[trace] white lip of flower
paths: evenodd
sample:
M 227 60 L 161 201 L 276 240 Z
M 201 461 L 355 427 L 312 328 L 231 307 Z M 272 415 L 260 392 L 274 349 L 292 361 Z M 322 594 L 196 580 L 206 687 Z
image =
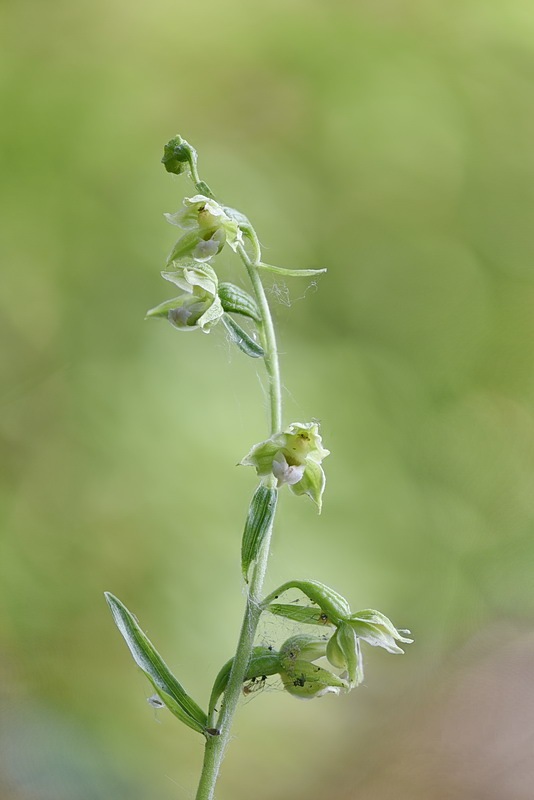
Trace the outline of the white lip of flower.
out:
M 194 260 L 201 263 L 203 262 L 207 262 L 219 252 L 221 245 L 221 239 L 216 235 L 220 232 L 216 230 L 215 234 L 207 240 L 201 239 L 196 246 L 191 254 Z
M 206 260 L 216 254 L 225 240 L 234 251 L 243 243 L 243 237 L 237 219 L 229 216 L 221 205 L 214 200 L 203 195 L 199 194 L 189 198 L 185 198 L 183 202 L 185 209 L 172 214 L 164 214 L 168 222 L 179 227 L 184 230 L 206 230 L 215 229 L 215 234 L 222 230 L 224 238 L 217 243 L 217 247 L 208 256 L 202 255 L 200 259 L 195 253 L 193 257 L 197 260 Z M 213 237 L 209 238 L 206 242 L 210 242 Z M 198 252 L 207 252 L 202 250 Z
M 272 467 L 272 471 L 278 482 L 278 488 L 284 484 L 293 485 L 299 482 L 303 476 L 305 468 L 305 464 L 292 466 L 288 465 L 287 461 L 283 453 L 281 451 L 273 458 Z

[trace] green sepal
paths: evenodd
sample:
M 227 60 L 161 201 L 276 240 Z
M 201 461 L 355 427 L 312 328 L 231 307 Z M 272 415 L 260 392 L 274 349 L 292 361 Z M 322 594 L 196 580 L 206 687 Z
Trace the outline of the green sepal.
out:
M 342 690 L 347 691 L 349 686 L 344 679 L 325 669 L 306 660 L 296 660 L 289 665 L 287 669 L 281 672 L 281 676 L 284 687 L 288 693 L 301 699 L 312 699 L 330 693 L 339 694 Z
M 205 735 L 207 723 L 207 714 L 194 702 L 171 672 L 148 638 L 141 629 L 135 618 L 121 602 L 109 592 L 105 592 L 105 596 L 112 613 L 116 625 L 123 637 L 136 663 L 145 674 L 161 699 L 174 716 L 194 730 Z
M 321 608 L 308 606 L 302 606 L 291 604 L 271 604 L 267 606 L 267 610 L 274 615 L 283 617 L 302 624 L 323 625 L 333 625 L 328 616 Z
M 145 315 L 145 319 L 158 318 L 168 319 L 169 312 L 175 309 L 180 303 L 182 299 L 180 296 L 176 298 L 172 298 L 161 303 L 155 307 L 147 311 Z
M 193 230 L 186 233 L 176 242 L 167 259 L 167 265 L 170 265 L 173 261 L 177 261 L 193 253 L 201 241 L 209 241 L 213 236 L 214 246 L 214 255 L 222 249 L 225 240 L 223 232 L 219 234 L 217 227 L 212 227 L 201 231 L 200 229 Z
M 239 349 L 247 355 L 254 358 L 261 358 L 265 356 L 263 348 L 253 340 L 247 332 L 227 314 L 223 314 L 222 321 L 226 328 L 232 341 L 239 347 Z
M 303 659 L 311 662 L 326 656 L 327 642 L 326 638 L 318 637 L 311 634 L 298 634 L 286 640 L 280 648 L 280 663 L 287 668 L 287 664 L 298 659 Z
M 271 528 L 276 509 L 278 493 L 276 489 L 270 488 L 260 484 L 256 490 L 251 501 L 242 539 L 241 556 L 242 571 L 245 581 L 248 582 L 248 574 L 250 566 L 256 559 L 267 534 Z
M 233 313 L 237 313 L 250 318 L 258 322 L 262 320 L 255 300 L 247 292 L 231 283 L 227 282 L 223 282 L 219 284 L 218 293 L 223 307 L 226 312 Z
M 296 483 L 290 486 L 290 490 L 297 496 L 304 495 L 308 495 L 316 504 L 320 514 L 322 505 L 322 497 L 325 487 L 326 480 L 324 471 L 321 465 L 310 459 L 308 459 L 302 478 Z
M 278 652 L 267 646 L 261 645 L 253 648 L 248 666 L 245 675 L 244 682 L 260 676 L 270 676 L 279 672 L 280 666 L 280 656 Z M 208 711 L 208 724 L 210 728 L 213 724 L 215 711 L 217 702 L 226 689 L 234 660 L 233 657 L 223 665 L 215 680 L 210 697 Z
M 308 634 L 298 634 L 286 640 L 280 649 L 281 676 L 285 689 L 291 694 L 302 699 L 311 699 L 332 692 L 338 694 L 342 690 L 348 690 L 348 683 L 342 678 L 325 669 L 314 664 L 312 662 L 324 656 L 327 648 L 327 640 Z
M 337 626 L 344 619 L 350 615 L 350 607 L 346 599 L 329 587 L 317 581 L 312 580 L 308 581 L 300 581 L 298 580 L 285 583 L 269 595 L 264 602 L 264 606 L 268 606 L 272 601 L 277 599 L 280 594 L 293 588 L 302 591 L 310 600 L 318 605 L 322 611 L 326 613 L 329 623 Z

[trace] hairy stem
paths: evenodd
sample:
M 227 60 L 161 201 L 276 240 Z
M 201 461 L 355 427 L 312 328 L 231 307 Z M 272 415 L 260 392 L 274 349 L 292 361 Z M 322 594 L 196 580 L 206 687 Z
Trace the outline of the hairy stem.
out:
M 253 569 L 243 621 L 232 668 L 224 695 L 218 720 L 219 735 L 209 737 L 206 744 L 202 772 L 195 800 L 212 800 L 220 767 L 229 738 L 232 721 L 237 708 L 259 621 L 262 611 L 261 599 L 263 586 L 269 555 L 273 525 L 271 524 Z M 263 285 L 257 269 L 260 258 L 259 244 L 255 232 L 251 229 L 249 236 L 252 244 L 253 254 L 251 258 L 243 246 L 239 246 L 238 252 L 247 270 L 261 314 L 260 332 L 265 353 L 265 364 L 269 381 L 270 421 L 271 434 L 280 431 L 282 426 L 282 410 L 280 372 L 275 333 L 271 313 Z

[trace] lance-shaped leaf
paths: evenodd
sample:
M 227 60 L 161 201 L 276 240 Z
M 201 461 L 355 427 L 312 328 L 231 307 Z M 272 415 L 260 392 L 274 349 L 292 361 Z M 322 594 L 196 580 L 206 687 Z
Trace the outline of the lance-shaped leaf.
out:
M 121 602 L 112 593 L 106 592 L 105 596 L 111 610 L 114 620 L 126 643 L 136 663 L 145 674 L 163 702 L 172 713 L 186 725 L 196 731 L 206 734 L 207 714 L 194 702 L 171 672 L 148 638 L 141 629 L 135 618 Z
M 255 492 L 250 505 L 243 535 L 241 552 L 242 570 L 244 578 L 248 583 L 248 574 L 250 566 L 257 558 L 266 536 L 271 528 L 275 513 L 278 493 L 276 489 L 269 488 L 260 483 Z
M 257 304 L 253 297 L 244 290 L 234 284 L 227 282 L 223 282 L 219 284 L 218 292 L 224 311 L 231 313 L 237 313 L 259 322 L 261 319 Z
M 254 341 L 250 335 L 229 315 L 225 314 L 222 318 L 222 321 L 228 331 L 230 338 L 239 348 L 243 352 L 247 355 L 254 358 L 259 358 L 264 357 L 265 353 L 262 347 Z
M 315 580 L 303 581 L 296 580 L 285 583 L 269 595 L 264 602 L 264 607 L 268 607 L 272 601 L 278 599 L 279 595 L 293 588 L 301 591 L 326 614 L 327 618 L 322 620 L 323 624 L 330 623 L 334 625 L 339 625 L 342 620 L 350 615 L 350 607 L 346 599 L 329 587 Z

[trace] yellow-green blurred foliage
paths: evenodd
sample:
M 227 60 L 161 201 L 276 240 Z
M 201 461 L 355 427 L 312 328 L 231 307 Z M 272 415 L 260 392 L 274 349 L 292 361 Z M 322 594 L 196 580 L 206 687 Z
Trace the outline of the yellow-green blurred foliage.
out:
M 205 704 L 213 676 L 234 648 L 244 601 L 238 558 L 241 530 L 255 481 L 253 471 L 233 466 L 267 431 L 260 365 L 231 349 L 221 329 L 185 337 L 162 323 L 143 323 L 144 312 L 173 292 L 158 276 L 174 235 L 161 213 L 176 210 L 189 186 L 159 166 L 163 143 L 178 131 L 199 148 L 202 174 L 224 200 L 249 215 L 260 233 L 267 261 L 291 267 L 329 267 L 321 280 L 289 280 L 271 287 L 282 355 L 287 421 L 320 418 L 326 447 L 328 484 L 321 518 L 308 501 L 283 494 L 268 587 L 293 577 L 314 577 L 335 586 L 357 607 L 378 607 L 417 638 L 403 658 L 366 650 L 366 685 L 346 697 L 300 703 L 280 692 L 266 692 L 241 708 L 220 784 L 219 800 L 483 798 L 528 800 L 532 789 L 534 557 L 534 222 L 534 5 L 523 0 L 205 0 L 201 3 L 178 0 L 4 0 L 1 7 L 1 285 L 0 794 L 7 800 L 192 798 L 202 757 L 202 738 L 146 704 L 149 692 L 112 623 L 101 592 L 111 589 L 129 606 L 195 698 Z M 223 264 L 228 276 L 241 268 L 229 255 Z

